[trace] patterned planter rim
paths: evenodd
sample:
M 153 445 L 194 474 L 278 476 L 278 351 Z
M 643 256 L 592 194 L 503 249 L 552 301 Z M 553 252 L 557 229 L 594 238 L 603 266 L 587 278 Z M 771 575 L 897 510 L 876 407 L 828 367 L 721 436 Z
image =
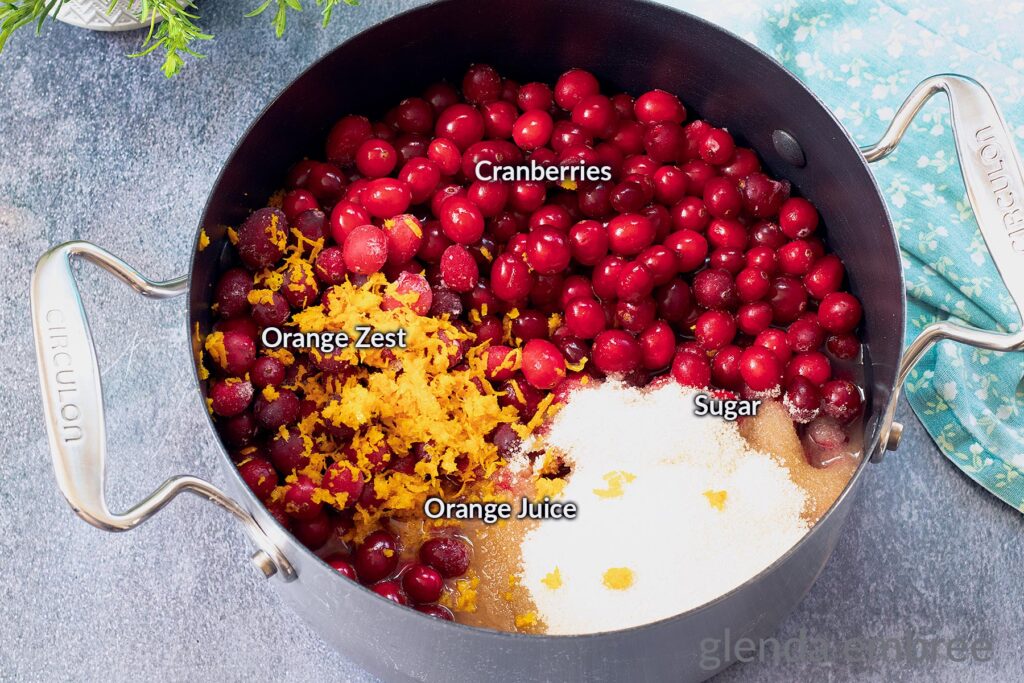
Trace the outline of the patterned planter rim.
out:
M 62 22 L 82 28 L 97 31 L 122 31 L 135 30 L 148 26 L 149 22 L 141 22 L 137 15 L 139 3 L 135 2 L 135 8 L 129 10 L 130 0 L 119 0 L 111 11 L 110 6 L 110 0 L 67 0 L 54 14 L 55 18 Z M 157 22 L 162 19 L 158 15 Z

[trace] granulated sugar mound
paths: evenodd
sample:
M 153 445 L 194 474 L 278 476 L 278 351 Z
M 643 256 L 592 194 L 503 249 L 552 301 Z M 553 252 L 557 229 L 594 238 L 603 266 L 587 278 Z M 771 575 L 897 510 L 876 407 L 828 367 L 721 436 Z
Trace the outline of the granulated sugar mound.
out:
M 645 624 L 695 608 L 735 588 L 765 569 L 795 544 L 809 529 L 801 517 L 805 494 L 790 478 L 787 469 L 770 456 L 750 449 L 733 422 L 694 416 L 694 391 L 672 383 L 653 390 L 636 389 L 611 381 L 575 392 L 554 419 L 542 441 L 526 444 L 523 452 L 541 445 L 561 451 L 573 467 L 561 499 L 578 503 L 578 519 L 542 521 L 523 538 L 521 583 L 528 589 L 549 634 L 577 634 L 609 631 Z

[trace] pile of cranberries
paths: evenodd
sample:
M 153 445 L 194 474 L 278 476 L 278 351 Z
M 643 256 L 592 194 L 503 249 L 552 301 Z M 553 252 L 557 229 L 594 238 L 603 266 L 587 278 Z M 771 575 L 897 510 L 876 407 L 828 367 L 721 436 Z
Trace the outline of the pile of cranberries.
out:
M 780 398 L 796 422 L 832 437 L 861 413 L 861 392 L 845 367 L 860 356 L 861 303 L 844 288 L 844 266 L 820 238 L 818 212 L 807 199 L 791 196 L 789 183 L 767 176 L 753 150 L 739 146 L 728 131 L 692 118 L 677 97 L 663 90 L 605 96 L 595 76 L 579 68 L 564 72 L 554 85 L 515 82 L 481 63 L 468 68 L 459 90 L 445 82 L 432 85 L 419 97 L 406 98 L 377 121 L 346 115 L 330 130 L 323 160 L 302 160 L 289 171 L 281 206 L 259 209 L 238 229 L 236 249 L 241 266 L 224 272 L 213 293 L 227 358 L 209 385 L 212 407 L 228 447 L 260 446 L 259 454 L 241 463 L 241 474 L 262 499 L 307 462 L 298 432 L 279 433 L 317 408 L 287 387 L 296 369 L 256 353 L 259 328 L 285 325 L 293 313 L 318 303 L 331 286 L 381 272 L 408 298 L 385 300 L 385 307 L 407 305 L 421 315 L 447 316 L 487 345 L 487 378 L 526 422 L 549 391 L 561 397 L 585 376 L 612 376 L 637 385 L 664 380 L 751 397 Z M 379 594 L 445 617 L 436 603 L 444 579 L 464 573 L 463 551 L 434 552 L 428 540 L 415 563 L 400 568 L 395 535 L 383 528 L 349 551 L 328 559 L 339 571 L 368 584 Z M 321 548 L 339 525 L 351 524 L 351 509 L 338 512 L 314 501 L 315 485 L 301 474 L 272 512 L 312 549 Z M 611 168 L 611 181 L 487 181 L 476 176 L 480 164 L 598 165 Z M 249 304 L 255 273 L 279 265 L 296 234 L 324 245 L 310 268 L 286 270 L 285 284 L 266 301 Z M 329 470 L 322 485 L 366 509 L 378 505 L 371 486 L 346 470 Z M 383 467 L 412 473 L 416 453 L 381 458 Z M 501 452 L 513 447 L 515 433 L 500 428 L 491 437 Z M 329 356 L 298 361 L 334 373 Z M 278 397 L 269 400 L 259 389 L 274 386 Z M 346 427 L 323 426 L 340 440 Z

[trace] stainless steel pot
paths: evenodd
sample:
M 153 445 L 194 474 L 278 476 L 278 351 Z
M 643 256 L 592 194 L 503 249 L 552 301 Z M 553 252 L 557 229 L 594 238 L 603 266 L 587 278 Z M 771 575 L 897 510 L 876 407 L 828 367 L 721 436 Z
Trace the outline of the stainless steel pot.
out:
M 965 76 L 941 75 L 925 80 L 910 94 L 880 142 L 860 150 L 826 107 L 792 75 L 755 47 L 693 16 L 636 0 L 518 0 L 514 3 L 449 0 L 396 16 L 343 44 L 296 79 L 260 116 L 238 144 L 211 193 L 202 222 L 214 244 L 194 256 L 190 276 L 154 283 L 103 249 L 81 241 L 61 245 L 42 255 L 33 277 L 32 298 L 37 354 L 51 451 L 59 486 L 76 513 L 93 525 L 111 531 L 131 530 L 184 490 L 203 495 L 234 514 L 257 548 L 252 560 L 273 581 L 283 597 L 333 645 L 386 680 L 702 680 L 729 663 L 710 668 L 701 658 L 701 641 L 729 632 L 734 637 L 766 637 L 807 591 L 832 552 L 864 469 L 863 464 L 840 499 L 800 543 L 757 577 L 703 607 L 645 626 L 595 635 L 550 637 L 500 633 L 439 621 L 389 602 L 337 574 L 278 525 L 243 483 L 224 449 L 219 450 L 229 492 L 191 476 L 172 477 L 138 505 L 123 513 L 110 513 L 104 498 L 105 430 L 98 364 L 70 263 L 74 255 L 96 263 L 146 296 L 159 299 L 189 293 L 189 329 L 209 330 L 212 285 L 224 267 L 225 225 L 236 225 L 279 185 L 287 167 L 305 153 L 315 154 L 333 120 L 352 111 L 373 113 L 441 76 L 455 77 L 472 61 L 490 62 L 514 79 L 551 81 L 564 69 L 580 65 L 593 71 L 607 84 L 633 93 L 656 87 L 681 94 L 687 105 L 758 151 L 772 174 L 787 178 L 821 210 L 829 243 L 845 261 L 853 291 L 864 301 L 867 392 L 865 443 L 873 461 L 898 444 L 901 426 L 892 421 L 900 386 L 915 362 L 936 341 L 947 338 L 998 351 L 1024 348 L 1024 332 L 1002 335 L 948 323 L 932 324 L 903 352 L 905 301 L 898 246 L 886 207 L 867 165 L 891 152 L 924 102 L 941 90 L 949 98 L 959 158 L 968 194 L 994 262 L 1019 307 L 1024 301 L 1024 173 L 1001 115 L 983 86 Z M 202 409 L 203 389 L 197 379 L 196 410 Z

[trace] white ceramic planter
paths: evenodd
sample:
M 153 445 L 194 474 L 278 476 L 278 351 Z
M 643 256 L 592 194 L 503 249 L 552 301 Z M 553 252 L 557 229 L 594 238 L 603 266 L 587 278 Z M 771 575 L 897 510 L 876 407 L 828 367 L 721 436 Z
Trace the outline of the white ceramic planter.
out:
M 135 6 L 129 9 L 129 0 L 118 0 L 114 8 L 110 10 L 110 0 L 67 0 L 55 14 L 55 18 L 62 22 L 90 30 L 103 31 L 122 31 L 140 29 L 149 23 L 139 21 L 138 15 L 141 3 L 135 1 Z

